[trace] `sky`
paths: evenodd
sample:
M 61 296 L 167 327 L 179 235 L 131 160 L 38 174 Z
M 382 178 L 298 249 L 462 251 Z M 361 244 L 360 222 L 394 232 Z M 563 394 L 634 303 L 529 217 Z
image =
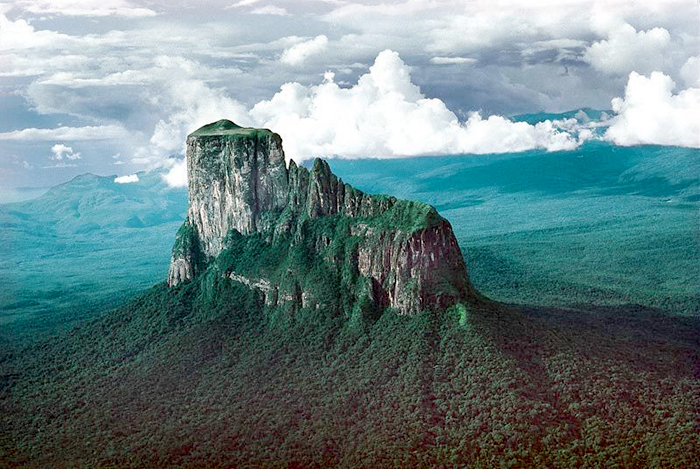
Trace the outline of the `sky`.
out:
M 51 186 L 87 172 L 124 177 L 124 183 L 138 182 L 135 171 L 160 171 L 171 186 L 185 185 L 184 146 L 186 135 L 202 125 L 227 117 L 240 125 L 268 127 L 281 134 L 288 159 L 427 156 L 441 154 L 482 154 L 542 149 L 547 151 L 574 150 L 588 139 L 604 139 L 616 145 L 659 144 L 700 148 L 700 3 L 696 0 L 538 0 L 408 1 L 282 0 L 16 0 L 0 4 L 0 188 Z M 541 112 L 557 113 L 582 108 L 606 110 L 599 121 L 584 117 L 530 124 L 512 121 L 513 115 Z

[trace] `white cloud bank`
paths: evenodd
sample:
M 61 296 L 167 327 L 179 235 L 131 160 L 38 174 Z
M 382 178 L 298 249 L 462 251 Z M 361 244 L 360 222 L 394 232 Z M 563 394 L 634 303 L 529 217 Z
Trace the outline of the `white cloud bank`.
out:
M 689 58 L 685 63 L 680 70 L 680 74 L 687 86 L 692 87 L 700 87 L 700 56 L 695 56 Z
M 328 38 L 324 35 L 319 35 L 312 39 L 294 45 L 284 50 L 280 59 L 281 62 L 288 65 L 296 66 L 305 62 L 309 57 L 323 52 L 328 47 Z
M 63 144 L 56 144 L 51 147 L 52 155 L 51 159 L 60 161 L 65 158 L 71 160 L 81 159 L 81 154 L 78 152 L 74 152 L 72 148 Z
M 604 73 L 612 75 L 625 75 L 633 71 L 644 73 L 663 69 L 671 41 L 670 33 L 666 29 L 657 27 L 649 30 L 637 32 L 635 28 L 626 23 L 610 31 L 608 39 L 593 43 L 586 51 L 583 58 L 596 69 Z
M 122 184 L 135 183 L 139 181 L 139 178 L 137 174 L 133 174 L 129 175 L 121 176 L 114 178 L 114 182 L 118 184 Z
M 181 59 L 161 57 L 157 63 L 163 72 L 174 78 L 159 81 L 159 95 L 153 100 L 153 104 L 159 107 L 165 117 L 157 122 L 149 144 L 137 150 L 132 162 L 147 165 L 151 167 L 160 165 L 171 166 L 174 161 L 170 158 L 184 151 L 185 139 L 187 134 L 202 126 L 222 118 L 223 116 L 245 126 L 252 124 L 245 106 L 228 96 L 223 89 L 213 87 L 198 77 L 207 75 L 208 70 L 203 70 L 194 62 Z
M 543 148 L 551 151 L 573 149 L 579 143 L 567 133 L 559 131 L 550 121 L 532 126 L 522 122 L 515 123 L 501 116 L 482 117 L 479 113 L 472 113 L 466 122 L 460 123 L 456 115 L 441 100 L 426 98 L 411 80 L 410 70 L 395 51 L 385 50 L 378 55 L 369 72 L 360 77 L 357 84 L 349 88 L 342 88 L 334 82 L 334 75 L 328 72 L 322 84 L 307 87 L 297 83 L 286 83 L 270 100 L 258 102 L 249 113 L 257 125 L 273 129 L 283 137 L 287 156 L 298 161 L 314 157 L 391 157 L 440 154 L 517 152 L 535 148 Z
M 115 139 L 129 136 L 129 134 L 123 127 L 116 125 L 104 125 L 100 126 L 70 127 L 60 127 L 49 129 L 29 128 L 0 133 L 0 140 L 25 140 L 29 141 L 34 140 L 102 140 Z
M 174 164 L 168 172 L 162 175 L 163 180 L 171 187 L 177 188 L 182 187 L 187 187 L 187 175 L 186 160 L 180 160 Z
M 548 121 L 533 125 L 523 122 L 514 122 L 502 116 L 483 117 L 475 111 L 463 124 L 442 100 L 426 98 L 411 80 L 410 70 L 396 52 L 386 49 L 378 55 L 369 72 L 359 78 L 358 83 L 349 88 L 342 88 L 334 82 L 334 73 L 327 72 L 322 84 L 307 86 L 296 83 L 286 83 L 271 99 L 258 102 L 248 113 L 248 119 L 253 125 L 272 129 L 283 137 L 286 157 L 298 161 L 319 157 L 357 158 L 366 157 L 393 157 L 465 153 L 478 154 L 516 152 L 539 148 L 551 151 L 576 149 L 580 142 L 571 134 L 560 129 L 555 123 Z M 186 170 L 184 161 L 179 161 L 163 176 L 168 184 L 175 187 L 186 186 Z M 152 142 L 178 142 L 173 135 L 161 136 L 162 131 L 171 126 L 164 123 L 158 126 Z M 236 106 L 234 115 L 221 114 L 216 118 L 241 116 L 240 107 Z
M 439 56 L 430 58 L 430 63 L 437 65 L 463 65 L 467 64 L 471 65 L 477 62 L 477 59 L 465 57 L 442 57 Z
M 654 72 L 648 77 L 632 72 L 629 77 L 624 98 L 615 98 L 612 102 L 613 109 L 617 114 L 605 134 L 606 139 L 618 145 L 656 144 L 700 148 L 700 88 L 688 88 L 673 95 L 675 84 L 670 77 L 660 72 Z
M 654 144 L 700 147 L 700 89 L 692 88 L 673 94 L 674 82 L 666 75 L 656 71 L 648 77 L 632 72 L 624 97 L 613 100 L 614 118 L 604 122 L 586 122 L 573 119 L 541 122 L 533 125 L 496 115 L 485 118 L 475 111 L 463 122 L 438 99 L 426 98 L 411 80 L 410 69 L 395 51 L 385 50 L 379 54 L 370 69 L 352 87 L 341 87 L 334 80 L 334 73 L 327 72 L 321 84 L 307 86 L 294 82 L 284 84 L 271 99 L 260 101 L 247 111 L 237 102 L 229 102 L 231 114 L 214 115 L 223 101 L 217 97 L 218 105 L 203 112 L 182 112 L 187 118 L 181 122 L 204 124 L 203 117 L 211 115 L 208 122 L 227 116 L 241 124 L 273 129 L 283 137 L 286 158 L 300 161 L 316 157 L 358 158 L 369 157 L 385 158 L 426 155 L 506 153 L 540 149 L 551 151 L 574 150 L 586 139 L 600 138 L 619 145 Z M 170 171 L 163 177 L 170 186 L 186 187 L 187 176 L 184 162 L 170 159 Z M 151 143 L 162 145 L 166 141 L 178 146 L 176 135 L 160 135 L 166 129 L 185 127 L 170 122 L 158 127 Z M 602 136 L 593 129 L 610 125 Z

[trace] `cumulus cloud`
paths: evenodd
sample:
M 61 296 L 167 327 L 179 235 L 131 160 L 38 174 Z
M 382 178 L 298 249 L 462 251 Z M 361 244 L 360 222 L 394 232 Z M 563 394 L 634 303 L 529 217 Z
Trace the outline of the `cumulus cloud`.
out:
M 149 169 L 160 167 L 170 168 L 176 158 L 183 154 L 185 136 L 194 129 L 225 116 L 245 125 L 252 125 L 246 107 L 231 97 L 225 89 L 217 84 L 240 74 L 236 68 L 216 69 L 176 55 L 172 56 L 161 55 L 148 59 L 134 58 L 137 69 L 110 72 L 121 66 L 122 60 L 108 64 L 110 70 L 82 70 L 71 72 L 59 72 L 39 78 L 29 87 L 27 96 L 40 113 L 69 113 L 90 118 L 91 120 L 118 119 L 142 127 L 129 131 L 117 125 L 90 126 L 77 128 L 63 127 L 52 129 L 25 129 L 0 133 L 0 140 L 115 140 L 115 146 L 108 151 L 118 150 L 123 156 L 113 164 L 133 163 Z M 138 115 L 130 116 L 125 114 L 125 110 L 139 109 Z M 151 133 L 146 137 L 142 132 L 144 122 Z
M 53 31 L 47 31 L 37 30 L 24 19 L 20 19 L 13 21 L 0 11 L 0 51 L 4 51 L 21 50 L 25 49 L 50 47 L 57 43 L 62 44 L 71 40 L 71 36 Z
M 281 62 L 286 64 L 295 66 L 303 63 L 311 56 L 318 54 L 326 49 L 328 45 L 328 38 L 324 35 L 319 35 L 314 38 L 294 45 L 284 50 L 280 59 Z
M 430 59 L 430 63 L 438 65 L 464 64 L 472 64 L 477 62 L 477 59 L 465 57 L 441 57 L 433 57 Z
M 632 71 L 636 71 L 640 73 L 645 73 L 655 70 L 663 69 L 666 56 L 671 40 L 670 34 L 666 29 L 657 27 L 646 31 L 638 31 L 630 25 L 625 23 L 611 31 L 608 39 L 596 42 L 587 48 L 583 58 L 596 69 L 605 73 L 613 75 L 624 75 Z
M 689 58 L 685 63 L 680 70 L 680 74 L 686 85 L 690 87 L 700 87 L 700 56 L 695 56 Z
M 664 145 L 673 145 L 700 148 L 700 88 L 688 88 L 673 95 L 675 84 L 670 77 L 660 72 L 652 72 L 648 78 L 633 71 L 629 76 L 624 98 L 615 98 L 612 102 L 613 110 L 617 113 L 605 134 L 605 138 L 619 145 L 655 144 Z
M 25 140 L 29 141 L 44 140 L 103 140 L 127 137 L 129 134 L 124 128 L 118 125 L 102 125 L 100 126 L 70 127 L 60 127 L 49 129 L 29 128 L 0 133 L 0 140 Z
M 139 178 L 137 174 L 130 174 L 132 175 L 127 175 L 116 177 L 113 181 L 118 184 L 122 184 L 135 183 L 139 181 Z
M 177 188 L 186 185 L 186 169 L 180 157 L 184 152 L 186 136 L 191 132 L 204 125 L 225 117 L 243 125 L 252 125 L 252 121 L 245 106 L 235 99 L 231 98 L 225 89 L 213 86 L 202 78 L 211 76 L 207 67 L 203 67 L 196 62 L 177 57 L 159 57 L 156 64 L 158 68 L 157 91 L 151 98 L 151 103 L 162 117 L 156 123 L 149 142 L 135 149 L 131 158 L 131 163 L 143 165 L 149 168 L 170 168 L 163 179 L 170 185 Z
M 82 155 L 78 152 L 74 152 L 73 148 L 62 144 L 56 144 L 51 147 L 52 155 L 51 159 L 59 161 L 65 158 L 69 160 L 73 160 L 80 159 Z
M 379 54 L 367 74 L 360 77 L 357 84 L 349 88 L 342 88 L 335 83 L 333 74 L 327 73 L 322 84 L 307 87 L 297 83 L 286 83 L 272 99 L 257 103 L 249 112 L 257 125 L 274 129 L 284 138 L 286 155 L 296 160 L 317 157 L 390 157 L 441 154 L 516 152 L 539 148 L 555 151 L 575 148 L 579 143 L 570 134 L 559 130 L 554 123 L 548 121 L 533 126 L 523 122 L 513 122 L 501 116 L 482 117 L 479 113 L 472 113 L 466 122 L 460 123 L 456 115 L 441 100 L 425 98 L 418 87 L 412 82 L 409 68 L 395 51 L 385 50 Z
M 394 157 L 445 154 L 475 154 L 515 152 L 538 148 L 554 151 L 575 149 L 581 142 L 576 136 L 575 120 L 556 122 L 547 121 L 533 125 L 523 122 L 515 122 L 498 115 L 486 117 L 474 111 L 464 123 L 441 100 L 426 98 L 412 81 L 410 69 L 395 51 L 385 50 L 379 54 L 367 73 L 361 76 L 353 87 L 343 88 L 336 83 L 334 74 L 328 71 L 320 84 L 307 86 L 294 82 L 284 84 L 271 99 L 260 101 L 246 112 L 239 103 L 231 101 L 232 113 L 215 106 L 229 98 L 215 94 L 211 96 L 211 114 L 202 113 L 200 117 L 209 116 L 194 127 L 191 110 L 194 104 L 183 107 L 182 114 L 189 118 L 170 120 L 176 123 L 175 130 L 165 121 L 156 130 L 151 142 L 161 146 L 170 143 L 172 152 L 182 143 L 185 135 L 176 135 L 225 116 L 243 125 L 253 125 L 272 129 L 282 136 L 287 158 L 299 161 L 316 157 L 360 158 L 365 157 Z M 172 158 L 166 162 L 170 169 L 162 176 L 171 187 L 184 187 L 187 183 L 186 161 Z
M 224 116 L 241 124 L 246 125 L 251 123 L 245 107 L 236 100 L 229 97 L 224 90 L 210 87 L 203 81 L 189 77 L 183 77 L 164 84 L 162 91 L 163 96 L 160 101 L 164 106 L 163 111 L 168 117 L 158 121 L 150 141 L 150 148 L 140 150 L 137 162 L 151 163 L 157 162 L 174 153 L 182 153 L 186 135 L 190 132 L 201 126 L 217 120 Z
M 187 187 L 187 175 L 186 160 L 178 160 L 170 169 L 170 170 L 162 175 L 164 181 L 171 187 L 177 188 L 180 187 Z

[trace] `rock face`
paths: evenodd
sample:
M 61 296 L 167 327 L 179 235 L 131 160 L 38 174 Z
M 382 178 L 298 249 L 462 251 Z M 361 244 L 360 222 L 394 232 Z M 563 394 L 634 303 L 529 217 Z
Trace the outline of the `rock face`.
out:
M 401 314 L 412 314 L 423 310 L 444 308 L 475 295 L 468 277 L 463 257 L 449 223 L 427 204 L 398 200 L 392 197 L 367 195 L 345 183 L 334 175 L 325 161 L 317 159 L 311 171 L 292 162 L 286 165 L 280 136 L 268 130 L 242 128 L 226 119 L 200 128 L 187 138 L 187 163 L 189 179 L 189 208 L 186 222 L 178 233 L 172 256 L 168 282 L 171 287 L 192 279 L 214 264 L 230 280 L 260 291 L 269 307 L 291 309 L 331 307 L 375 314 L 391 307 Z M 346 301 L 342 305 L 326 295 L 329 288 Z M 271 261 L 267 260 L 269 252 L 276 252 Z M 322 272 L 318 281 L 309 280 Z
M 196 130 L 187 138 L 187 166 L 189 178 L 188 190 L 190 202 L 188 212 L 188 219 L 195 229 L 200 241 L 202 252 L 209 257 L 215 257 L 221 251 L 221 241 L 230 229 L 234 229 L 244 235 L 270 228 L 263 216 L 267 213 L 281 210 L 287 205 L 288 178 L 281 138 L 268 130 L 242 128 L 229 121 L 221 121 Z

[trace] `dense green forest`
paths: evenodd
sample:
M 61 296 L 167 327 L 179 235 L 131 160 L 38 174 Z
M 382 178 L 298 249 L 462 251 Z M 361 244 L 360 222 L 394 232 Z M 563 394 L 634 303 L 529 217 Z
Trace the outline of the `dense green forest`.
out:
M 700 327 L 695 319 L 671 318 L 649 309 L 614 307 L 577 311 L 506 306 L 483 299 L 471 304 L 458 304 L 450 309 L 403 317 L 389 310 L 354 321 L 337 305 L 288 311 L 283 322 L 266 307 L 261 293 L 221 274 L 220 269 L 233 258 L 222 255 L 219 263 L 188 283 L 171 290 L 161 283 L 124 306 L 67 334 L 2 357 L 2 436 L 0 458 L 9 467 L 683 467 L 694 467 L 700 459 Z M 251 252 L 233 240 L 241 261 Z M 265 241 L 244 240 L 265 252 Z M 324 287 L 323 275 L 316 278 L 320 290 Z

